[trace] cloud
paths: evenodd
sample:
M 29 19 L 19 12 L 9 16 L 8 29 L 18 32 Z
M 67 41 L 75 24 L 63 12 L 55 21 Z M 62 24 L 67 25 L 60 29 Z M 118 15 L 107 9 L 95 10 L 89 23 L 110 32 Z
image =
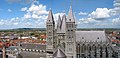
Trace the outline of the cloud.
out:
M 31 16 L 28 12 L 26 15 L 25 13 L 23 18 L 27 19 L 31 18 Z
M 100 22 L 92 18 L 82 18 L 78 20 L 80 21 L 77 23 L 87 24 L 91 24 L 96 22 Z
M 88 15 L 88 13 L 84 12 L 79 12 L 78 15 Z
M 92 18 L 97 19 L 102 19 L 109 18 L 110 17 L 110 13 L 111 9 L 103 8 L 98 8 L 90 14 L 88 15 Z
M 44 14 L 48 14 L 48 11 L 46 9 L 46 5 L 41 5 L 43 4 L 38 5 L 32 4 L 30 8 L 29 7 L 28 11 L 39 15 Z
M 116 25 L 120 25 L 120 18 L 114 18 L 112 21 L 113 24 Z
M 113 6 L 114 4 L 114 7 L 111 12 L 112 15 L 116 15 L 120 14 L 120 0 L 115 0 Z
M 33 23 L 27 22 L 23 24 L 27 27 L 31 27 L 33 25 L 31 24 Z
M 21 8 L 21 11 L 26 11 L 27 9 L 27 7 L 23 7 L 25 8 Z
M 12 10 L 10 9 L 6 10 L 9 12 L 12 12 Z

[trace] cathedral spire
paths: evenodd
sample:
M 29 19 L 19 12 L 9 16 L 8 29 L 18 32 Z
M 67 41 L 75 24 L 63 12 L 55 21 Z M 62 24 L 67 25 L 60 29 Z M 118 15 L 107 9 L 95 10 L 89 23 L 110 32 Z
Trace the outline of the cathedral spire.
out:
M 59 14 L 57 24 L 57 33 L 59 33 L 61 28 L 61 18 Z
M 61 28 L 61 33 L 65 33 L 66 31 L 66 15 L 63 15 L 62 19 Z
M 72 7 L 71 5 L 68 13 L 67 22 L 75 22 L 74 16 L 72 11 Z
M 54 24 L 55 23 L 54 20 L 52 12 L 52 10 L 50 8 L 47 20 L 47 22 L 50 22 Z

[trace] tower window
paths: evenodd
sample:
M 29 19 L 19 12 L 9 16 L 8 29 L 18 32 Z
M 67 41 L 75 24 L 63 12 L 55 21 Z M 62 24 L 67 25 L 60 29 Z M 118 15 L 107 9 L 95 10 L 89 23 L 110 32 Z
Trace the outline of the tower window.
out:
M 49 21 L 50 23 L 50 20 Z
M 81 38 L 84 39 L 84 37 Z
M 71 21 L 71 19 L 68 20 Z
M 99 38 L 100 37 L 96 38 L 99 39 Z

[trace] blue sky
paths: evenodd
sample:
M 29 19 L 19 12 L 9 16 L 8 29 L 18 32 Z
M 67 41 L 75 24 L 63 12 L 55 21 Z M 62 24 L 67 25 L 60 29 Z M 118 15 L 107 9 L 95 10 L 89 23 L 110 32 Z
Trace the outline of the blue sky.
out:
M 77 27 L 80 28 L 120 28 L 120 21 L 119 17 L 120 13 L 120 0 L 1 0 L 0 4 L 0 29 L 5 29 L 22 28 L 45 28 L 45 21 L 46 21 L 49 9 L 52 9 L 55 21 L 57 21 L 58 16 L 59 14 L 62 18 L 62 14 L 63 16 L 64 14 L 68 15 L 68 10 L 69 12 L 70 5 L 72 5 L 73 12 L 75 16 L 76 20 L 78 24 Z

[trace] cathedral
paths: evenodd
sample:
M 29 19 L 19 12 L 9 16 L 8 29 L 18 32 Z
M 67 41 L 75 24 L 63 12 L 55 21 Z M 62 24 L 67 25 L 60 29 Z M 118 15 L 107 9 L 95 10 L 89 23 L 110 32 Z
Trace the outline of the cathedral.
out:
M 66 58 L 114 58 L 114 57 L 116 58 L 115 54 L 112 54 L 116 51 L 111 47 L 112 44 L 109 37 L 105 34 L 105 31 L 78 31 L 77 28 L 77 24 L 74 16 L 72 10 L 72 8 L 71 5 L 67 16 L 65 15 L 61 16 L 63 17 L 58 16 L 57 27 L 56 29 L 55 27 L 55 23 L 54 18 L 52 12 L 52 10 L 49 11 L 48 18 L 46 22 L 47 40 L 46 50 L 48 53 L 46 54 L 46 58 L 53 58 L 53 53 L 55 53 L 56 49 L 60 48 L 62 52 L 64 52 L 66 56 Z M 63 57 L 59 57 L 57 58 L 61 58 Z

